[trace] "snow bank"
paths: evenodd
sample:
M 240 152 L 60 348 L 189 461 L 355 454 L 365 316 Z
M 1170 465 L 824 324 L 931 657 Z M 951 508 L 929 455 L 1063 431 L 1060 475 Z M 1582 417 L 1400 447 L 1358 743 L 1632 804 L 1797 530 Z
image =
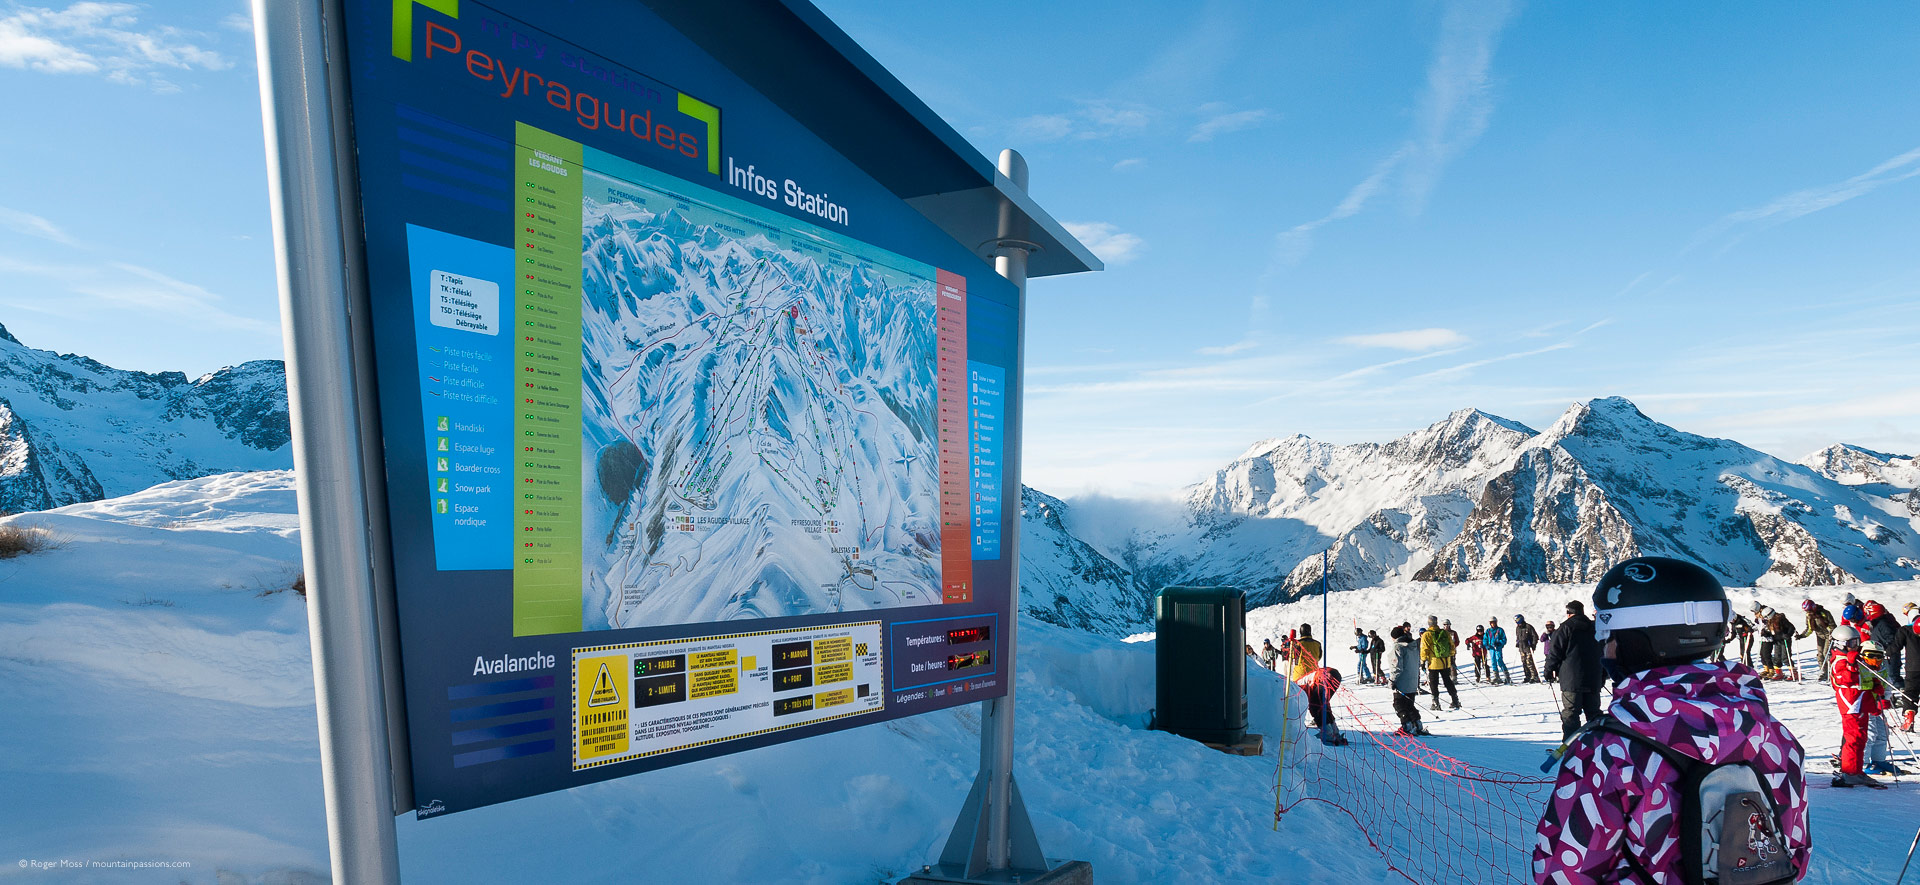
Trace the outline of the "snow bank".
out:
M 0 563 L 0 819 L 0 878 L 10 882 L 302 882 L 324 877 L 327 861 L 303 600 L 284 588 L 299 566 L 290 475 L 283 472 L 227 475 L 164 485 L 129 497 L 10 518 L 46 526 L 65 540 L 60 549 Z M 765 882 L 872 883 L 893 880 L 936 858 L 977 768 L 979 713 L 969 706 L 442 817 L 397 822 L 407 882 Z M 1268 736 L 1266 757 L 1237 758 L 1144 726 L 1154 702 L 1152 641 L 1128 642 L 1021 619 L 1017 776 L 1047 853 L 1092 861 L 1101 882 L 1376 882 L 1389 874 L 1343 814 L 1311 804 L 1272 824 L 1275 751 L 1284 682 L 1261 670 L 1249 674 L 1253 729 Z M 1557 733 L 1549 694 L 1535 687 L 1468 687 L 1461 713 L 1429 714 L 1434 728 L 1440 750 L 1486 767 L 1532 772 Z M 1885 793 L 1816 789 L 1817 880 L 1887 880 L 1915 823 L 1910 785 Z M 1490 613 L 1556 613 L 1570 588 L 1484 584 L 1403 586 L 1335 595 L 1333 620 L 1382 626 L 1432 610 L 1463 623 Z M 1775 686 L 1776 705 L 1808 746 L 1824 754 L 1838 734 L 1820 685 Z M 161 875 L 19 869 L 7 859 L 184 860 L 193 866 Z M 1317 600 L 1251 614 L 1255 638 L 1318 616 Z M 1884 602 L 1920 596 L 1920 583 L 1872 588 Z M 1360 687 L 1363 702 L 1385 711 L 1385 690 Z M 1757 591 L 1778 602 L 1797 600 L 1795 592 Z

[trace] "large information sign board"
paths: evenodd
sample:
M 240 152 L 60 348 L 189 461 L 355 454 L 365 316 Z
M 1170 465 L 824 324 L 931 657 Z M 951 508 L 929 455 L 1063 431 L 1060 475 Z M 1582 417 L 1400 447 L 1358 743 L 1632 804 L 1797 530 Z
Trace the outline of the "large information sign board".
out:
M 345 0 L 347 61 L 415 795 L 423 817 L 1005 694 L 1011 544 L 1018 492 L 1003 482 L 1016 388 L 1017 292 L 977 257 L 639 3 Z

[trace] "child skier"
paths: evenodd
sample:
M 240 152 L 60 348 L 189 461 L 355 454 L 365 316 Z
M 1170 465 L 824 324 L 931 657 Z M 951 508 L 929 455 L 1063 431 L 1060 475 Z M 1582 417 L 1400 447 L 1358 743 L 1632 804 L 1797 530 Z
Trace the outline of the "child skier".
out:
M 1476 626 L 1475 632 L 1466 639 L 1466 644 L 1473 660 L 1474 672 L 1474 677 L 1476 684 L 1486 681 L 1487 677 L 1485 640 L 1485 628 L 1481 626 Z
M 1620 677 L 1607 716 L 1576 734 L 1566 747 L 1557 781 L 1537 830 L 1532 869 L 1536 884 L 1729 881 L 1737 869 L 1749 883 L 1792 882 L 1805 875 L 1811 847 L 1800 744 L 1769 712 L 1763 684 L 1751 667 L 1738 662 L 1710 663 L 1706 660 L 1724 641 L 1731 613 L 1726 592 L 1714 575 L 1691 563 L 1662 557 L 1638 557 L 1615 566 L 1601 578 L 1593 598 L 1604 667 Z M 1688 819 L 1725 821 L 1712 828 L 1681 826 Z
M 1842 740 L 1839 758 L 1839 772 L 1832 781 L 1834 787 L 1866 786 L 1880 790 L 1887 787 L 1864 773 L 1864 755 L 1868 737 L 1868 724 L 1875 685 L 1871 676 L 1862 671 L 1859 659 L 1861 645 L 1859 630 L 1849 623 L 1835 629 L 1833 637 L 1831 681 L 1842 722 Z
M 1864 705 L 1869 715 L 1865 750 L 1864 769 L 1873 773 L 1891 775 L 1904 775 L 1909 773 L 1893 764 L 1889 756 L 1889 729 L 1885 714 L 1890 708 L 1889 690 L 1891 686 L 1886 673 L 1886 657 L 1880 645 L 1873 639 L 1861 642 L 1858 660 L 1864 673 L 1863 682 L 1869 677 L 1874 683 L 1874 690 Z

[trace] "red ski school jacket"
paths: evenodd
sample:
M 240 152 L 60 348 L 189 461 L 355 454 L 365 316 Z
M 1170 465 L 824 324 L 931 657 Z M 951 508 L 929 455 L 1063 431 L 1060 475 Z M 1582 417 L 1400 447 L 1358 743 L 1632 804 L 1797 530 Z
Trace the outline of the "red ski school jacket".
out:
M 1590 731 L 1568 748 L 1545 813 L 1538 827 L 1532 866 L 1536 883 L 1579 885 L 1591 883 L 1648 883 L 1634 865 L 1670 883 L 1682 882 L 1677 810 L 1680 771 L 1643 743 L 1604 731 Z M 1752 668 L 1732 660 L 1722 664 L 1699 663 L 1650 669 L 1633 675 L 1617 687 L 1609 713 L 1628 728 L 1683 755 L 1712 764 L 1746 762 L 1754 768 L 1780 815 L 1781 831 L 1797 875 L 1805 876 L 1811 848 L 1801 746 L 1791 733 L 1769 714 L 1761 679 Z

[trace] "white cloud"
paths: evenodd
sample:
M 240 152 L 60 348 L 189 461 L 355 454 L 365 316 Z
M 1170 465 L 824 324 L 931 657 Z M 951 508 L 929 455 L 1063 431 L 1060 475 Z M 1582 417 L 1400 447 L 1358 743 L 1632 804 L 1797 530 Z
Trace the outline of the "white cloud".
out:
M 252 34 L 254 22 L 252 15 L 247 12 L 234 12 L 221 19 L 220 23 L 222 27 L 244 33 Z
M 1253 336 L 1228 345 L 1201 347 L 1196 352 L 1201 355 L 1221 356 L 1234 354 L 1251 349 L 1259 344 Z
M 1133 234 L 1122 232 L 1113 224 L 1102 222 L 1063 222 L 1064 226 L 1072 235 L 1104 261 L 1111 264 L 1123 264 L 1135 258 L 1144 245 L 1144 240 Z
M 0 66 L 57 74 L 101 74 L 112 82 L 146 86 L 157 91 L 177 91 L 178 86 L 157 75 L 162 71 L 221 70 L 233 66 L 230 60 L 197 42 L 200 35 L 169 26 L 143 25 L 139 20 L 139 7 L 126 3 L 76 2 L 61 10 L 36 7 L 16 7 L 0 18 Z
M 1416 382 L 1464 373 L 1483 366 L 1572 348 L 1574 344 L 1570 341 L 1563 341 L 1545 347 L 1480 359 L 1436 370 L 1412 377 L 1408 382 Z
M 1082 140 L 1103 139 L 1136 134 L 1145 131 L 1153 121 L 1153 111 L 1142 105 L 1099 100 L 1080 102 L 1078 107 L 1069 112 L 1032 115 L 1013 121 L 1010 134 L 1013 138 L 1035 141 L 1057 141 L 1070 138 Z
M 1464 344 L 1468 339 L 1458 331 L 1442 328 L 1423 329 L 1350 336 L 1339 339 L 1340 343 L 1360 347 L 1387 348 L 1411 351 L 1424 351 Z
M 45 218 L 29 213 L 0 206 L 0 228 L 74 247 L 78 243 L 61 228 Z
M 1447 164 L 1477 140 L 1487 127 L 1494 106 L 1489 71 L 1498 40 L 1514 12 L 1510 0 L 1457 0 L 1448 4 L 1427 70 L 1427 88 L 1416 111 L 1416 128 L 1395 151 L 1377 164 L 1329 214 L 1286 230 L 1276 237 L 1277 259 L 1286 264 L 1296 264 L 1311 246 L 1313 232 L 1326 224 L 1356 215 L 1391 181 L 1407 198 L 1409 211 L 1418 214 Z
M 142 266 L 116 261 L 97 266 L 36 263 L 0 256 L 0 273 L 45 277 L 93 305 L 95 311 L 111 308 L 133 310 L 178 322 L 271 334 L 278 332 L 277 322 L 232 313 L 222 306 L 223 298 L 199 285 L 181 280 Z
M 1017 139 L 1037 141 L 1053 141 L 1065 138 L 1073 132 L 1073 123 L 1067 116 L 1055 114 L 1029 116 L 1016 121 L 1013 126 L 1012 136 Z
M 1151 121 L 1151 114 L 1142 106 L 1100 101 L 1085 103 L 1080 111 L 1082 116 L 1090 125 L 1077 134 L 1082 138 L 1098 138 L 1143 131 Z
M 1266 108 L 1216 114 L 1199 123 L 1187 140 L 1191 143 L 1211 141 L 1216 136 L 1248 129 L 1257 125 L 1270 117 L 1271 113 Z
M 1920 176 L 1920 146 L 1889 159 L 1864 172 L 1840 181 L 1787 193 L 1763 205 L 1730 213 L 1703 230 L 1684 251 L 1690 250 L 1732 231 L 1770 227 L 1839 205 L 1889 184 Z
M 1145 158 L 1141 157 L 1133 157 L 1120 160 L 1112 166 L 1114 171 L 1128 171 L 1143 168 L 1147 162 Z

